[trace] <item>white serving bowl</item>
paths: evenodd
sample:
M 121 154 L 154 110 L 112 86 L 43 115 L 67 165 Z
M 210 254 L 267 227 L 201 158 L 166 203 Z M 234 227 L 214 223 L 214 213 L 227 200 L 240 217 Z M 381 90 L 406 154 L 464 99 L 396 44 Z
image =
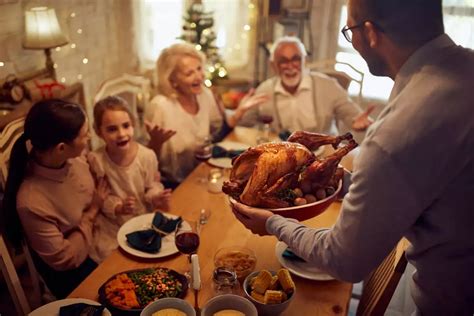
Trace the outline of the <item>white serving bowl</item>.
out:
M 232 294 L 223 294 L 215 297 L 209 300 L 202 309 L 201 316 L 212 316 L 219 311 L 229 309 L 238 311 L 242 313 L 246 316 L 258 316 L 257 310 L 251 302 L 245 298 Z
M 188 316 L 196 316 L 194 308 L 186 301 L 182 299 L 176 298 L 163 298 L 155 301 L 144 308 L 140 314 L 140 316 L 150 316 L 154 313 L 167 308 L 173 308 L 179 310 L 183 312 Z

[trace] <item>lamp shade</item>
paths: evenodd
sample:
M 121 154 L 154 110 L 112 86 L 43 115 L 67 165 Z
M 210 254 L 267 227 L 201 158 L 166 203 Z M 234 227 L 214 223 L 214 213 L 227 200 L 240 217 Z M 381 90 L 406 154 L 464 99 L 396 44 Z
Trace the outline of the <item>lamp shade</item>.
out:
M 64 45 L 68 43 L 68 40 L 62 32 L 54 9 L 45 7 L 36 7 L 30 9 L 25 12 L 25 37 L 23 47 L 27 49 L 46 49 Z

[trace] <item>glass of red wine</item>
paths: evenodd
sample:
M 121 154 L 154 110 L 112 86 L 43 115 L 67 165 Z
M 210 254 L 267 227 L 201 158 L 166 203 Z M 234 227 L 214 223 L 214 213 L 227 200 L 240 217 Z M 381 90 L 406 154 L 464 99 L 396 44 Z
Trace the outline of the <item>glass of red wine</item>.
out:
M 273 116 L 269 115 L 261 114 L 258 119 L 261 124 L 260 127 L 258 135 L 256 140 L 258 145 L 259 144 L 269 142 L 270 140 L 271 123 L 273 122 Z
M 197 141 L 197 144 L 194 150 L 194 158 L 200 162 L 205 162 L 209 160 L 212 156 L 212 143 L 209 137 L 204 137 Z M 207 181 L 207 177 L 202 177 L 198 179 L 198 182 L 202 183 L 206 183 Z
M 189 264 L 191 262 L 191 255 L 196 253 L 200 243 L 200 238 L 198 232 L 198 223 L 194 221 L 188 221 L 190 222 L 183 223 L 178 227 L 175 233 L 175 244 L 178 250 L 183 254 L 188 255 Z M 190 273 L 188 270 L 185 275 L 189 277 Z M 185 224 L 188 223 L 188 225 Z
M 212 154 L 212 145 L 211 141 L 209 137 L 205 137 L 201 139 L 200 139 L 197 144 L 194 150 L 194 155 L 197 160 L 201 162 L 205 162 L 211 158 Z

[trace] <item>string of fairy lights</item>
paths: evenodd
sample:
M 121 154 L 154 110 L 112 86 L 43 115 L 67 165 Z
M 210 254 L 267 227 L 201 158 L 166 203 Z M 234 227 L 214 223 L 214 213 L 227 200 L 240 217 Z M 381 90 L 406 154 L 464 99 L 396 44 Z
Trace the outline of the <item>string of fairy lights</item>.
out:
M 69 26 L 70 42 L 66 45 L 62 47 L 56 47 L 54 52 L 62 54 L 68 54 L 79 56 L 80 67 L 76 67 L 80 70 L 77 74 L 69 75 L 62 74 L 59 78 L 59 82 L 64 83 L 77 80 L 81 81 L 84 77 L 83 73 L 87 70 L 83 67 L 90 63 L 90 59 L 85 52 L 81 51 L 71 54 L 71 50 L 78 51 L 80 47 L 79 43 L 82 43 L 85 36 L 84 28 L 78 27 L 73 27 L 78 16 L 76 12 L 72 11 L 67 18 L 67 22 Z M 248 22 L 242 26 L 242 32 L 240 36 L 243 40 L 247 40 L 257 15 L 256 10 L 255 0 L 252 0 L 248 5 Z M 220 60 L 215 63 L 210 63 L 207 67 L 207 71 L 210 73 L 215 73 L 217 78 L 225 78 L 228 74 L 227 70 L 222 62 Z M 238 53 L 242 48 L 240 43 L 237 42 L 233 45 L 228 45 L 225 49 L 228 56 L 234 52 Z M 202 35 L 217 38 L 212 28 L 207 28 L 202 31 Z M 209 87 L 213 84 L 209 76 L 205 81 L 205 85 Z M 62 59 L 58 56 L 59 62 L 54 62 L 54 68 L 57 70 Z M 197 50 L 202 50 L 204 46 L 198 43 L 195 46 Z M 194 23 L 190 23 L 189 26 L 192 30 L 199 26 Z M 4 67 L 6 65 L 6 61 L 0 60 L 0 67 Z
M 58 53 L 64 52 L 68 53 L 68 50 L 79 50 L 80 46 L 78 43 L 80 43 L 82 39 L 78 37 L 84 37 L 84 30 L 80 27 L 71 27 L 74 25 L 74 21 L 77 17 L 77 13 L 73 11 L 68 16 L 68 24 L 70 27 L 70 42 L 66 46 L 60 47 L 56 47 L 55 50 Z M 76 74 L 69 77 L 65 75 L 59 77 L 59 82 L 65 83 L 69 80 L 73 81 L 77 80 L 80 81 L 84 79 L 83 72 L 84 70 L 83 65 L 89 64 L 89 59 L 84 52 L 81 51 L 78 53 L 79 57 L 79 63 L 82 67 L 77 68 L 83 71 L 80 71 Z M 58 69 L 59 65 L 56 61 L 53 68 Z

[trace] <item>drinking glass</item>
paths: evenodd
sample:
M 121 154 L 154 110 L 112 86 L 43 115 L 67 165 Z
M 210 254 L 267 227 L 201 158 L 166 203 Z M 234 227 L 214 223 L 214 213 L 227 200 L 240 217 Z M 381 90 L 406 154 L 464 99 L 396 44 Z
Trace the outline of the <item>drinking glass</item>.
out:
M 212 156 L 212 143 L 209 137 L 204 137 L 200 139 L 199 139 L 194 150 L 194 158 L 200 162 L 205 162 L 209 160 Z M 200 177 L 199 179 L 198 177 L 198 182 L 202 183 L 206 183 L 208 178 L 204 177 Z
M 257 137 L 257 144 L 265 143 L 270 141 L 271 122 L 272 123 L 273 121 L 273 116 L 269 115 L 260 115 L 258 119 L 261 124 L 260 127 L 259 133 Z
M 194 150 L 194 155 L 197 160 L 201 162 L 205 162 L 211 158 L 212 154 L 212 145 L 211 141 L 209 137 L 205 137 L 203 138 L 198 140 L 196 146 Z
M 191 255 L 197 252 L 200 242 L 200 238 L 198 232 L 198 226 L 197 222 L 193 221 L 188 221 L 189 225 L 185 225 L 181 224 L 176 231 L 175 236 L 175 244 L 178 250 L 183 254 L 187 255 L 189 263 L 191 263 Z M 190 271 L 188 270 L 185 274 L 186 276 L 190 276 Z

